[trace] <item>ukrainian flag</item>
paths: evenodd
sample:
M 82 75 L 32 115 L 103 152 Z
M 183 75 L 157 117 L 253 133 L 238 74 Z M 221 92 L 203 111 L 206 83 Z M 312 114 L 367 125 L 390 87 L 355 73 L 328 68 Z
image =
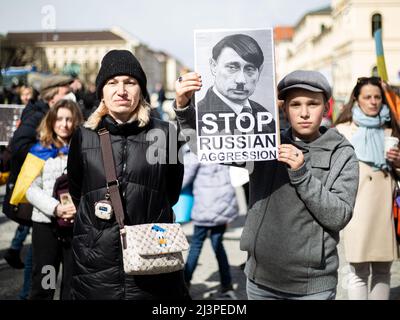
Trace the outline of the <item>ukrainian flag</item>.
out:
M 386 82 L 388 81 L 388 76 L 384 57 L 384 53 L 382 39 L 382 30 L 378 29 L 374 34 L 376 48 L 377 62 L 378 73 L 382 80 Z M 383 86 L 383 87 L 387 103 L 395 117 L 398 124 L 400 124 L 400 97 L 393 91 L 389 85 Z
M 20 203 L 26 203 L 28 202 L 25 197 L 26 192 L 34 180 L 41 172 L 43 168 L 45 163 L 49 158 L 56 158 L 60 150 L 52 146 L 50 147 L 45 147 L 38 143 L 37 142 L 30 150 L 24 162 L 19 174 L 10 200 L 10 204 L 14 205 L 18 205 Z
M 376 50 L 377 60 L 377 65 L 378 73 L 380 77 L 383 81 L 388 81 L 388 77 L 387 72 L 385 61 L 384 54 L 382 39 L 382 29 L 377 29 L 374 34 Z

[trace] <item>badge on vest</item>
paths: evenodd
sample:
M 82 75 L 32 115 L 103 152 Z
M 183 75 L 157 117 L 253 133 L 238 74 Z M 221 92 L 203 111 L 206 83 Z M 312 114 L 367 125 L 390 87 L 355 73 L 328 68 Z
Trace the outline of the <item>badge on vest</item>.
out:
M 99 218 L 103 220 L 110 220 L 112 216 L 113 212 L 111 201 L 107 200 L 102 200 L 95 203 L 95 215 Z

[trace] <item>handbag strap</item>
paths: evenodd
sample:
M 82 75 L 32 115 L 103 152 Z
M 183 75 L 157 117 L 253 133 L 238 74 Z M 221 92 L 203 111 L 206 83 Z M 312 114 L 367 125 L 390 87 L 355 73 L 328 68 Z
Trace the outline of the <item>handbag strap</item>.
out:
M 122 203 L 121 198 L 119 191 L 119 182 L 116 176 L 115 166 L 112 149 L 110 136 L 108 131 L 104 127 L 98 131 L 100 142 L 103 160 L 107 183 L 106 184 L 108 193 L 116 216 L 116 219 L 119 225 L 121 234 L 125 233 L 124 224 L 124 215 Z

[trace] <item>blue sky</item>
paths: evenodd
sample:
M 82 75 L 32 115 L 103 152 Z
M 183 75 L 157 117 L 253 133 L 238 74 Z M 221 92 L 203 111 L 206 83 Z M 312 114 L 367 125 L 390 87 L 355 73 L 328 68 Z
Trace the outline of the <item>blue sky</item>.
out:
M 306 12 L 330 5 L 331 0 L 195 0 L 96 0 L 28 0 L 0 0 L 0 33 L 5 34 L 11 31 L 44 31 L 43 26 L 46 6 L 51 5 L 55 13 L 54 21 L 56 29 L 60 31 L 79 30 L 102 30 L 115 26 L 119 26 L 156 50 L 162 50 L 176 57 L 189 67 L 193 67 L 193 30 L 197 29 L 256 28 L 273 27 L 277 25 L 295 25 Z

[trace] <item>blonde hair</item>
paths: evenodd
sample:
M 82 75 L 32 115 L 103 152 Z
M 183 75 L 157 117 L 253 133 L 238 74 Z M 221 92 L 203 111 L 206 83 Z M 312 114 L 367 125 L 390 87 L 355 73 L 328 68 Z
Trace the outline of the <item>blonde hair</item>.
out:
M 59 109 L 64 108 L 70 110 L 72 114 L 73 130 L 74 130 L 83 122 L 83 118 L 82 113 L 78 105 L 74 102 L 70 100 L 60 100 L 49 110 L 44 118 L 41 122 L 37 130 L 39 134 L 39 140 L 41 144 L 45 146 L 49 146 L 53 144 L 58 148 L 63 147 L 62 142 L 57 139 L 57 136 L 54 131 L 54 125 L 57 119 L 57 114 Z
M 21 95 L 24 90 L 29 90 L 32 96 L 33 94 L 33 88 L 29 86 L 22 85 L 20 88 L 20 93 Z
M 151 107 L 149 103 L 144 99 L 142 95 L 141 96 L 138 105 L 134 111 L 131 119 L 137 119 L 139 123 L 139 127 L 143 127 L 149 123 L 150 119 L 150 115 Z M 108 109 L 103 100 L 101 100 L 100 104 L 84 124 L 84 127 L 89 129 L 96 130 L 102 118 L 109 113 Z

